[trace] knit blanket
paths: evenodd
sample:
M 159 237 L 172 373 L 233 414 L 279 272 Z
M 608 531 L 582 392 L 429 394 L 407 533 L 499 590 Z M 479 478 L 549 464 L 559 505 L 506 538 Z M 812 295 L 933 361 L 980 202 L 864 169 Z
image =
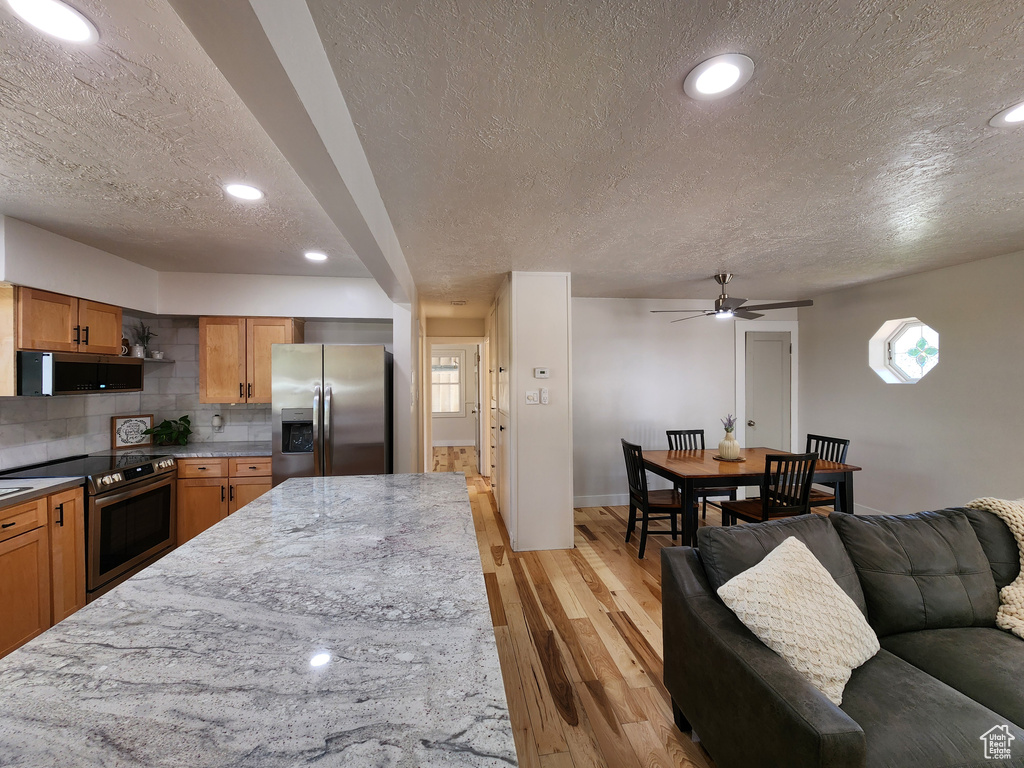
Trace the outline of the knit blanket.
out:
M 1015 580 L 1000 591 L 1000 606 L 997 613 L 996 622 L 999 627 L 1013 632 L 1024 639 L 1024 499 L 1013 501 L 986 497 L 974 500 L 964 506 L 971 508 L 990 511 L 1006 523 L 1016 540 L 1020 554 L 1021 572 Z

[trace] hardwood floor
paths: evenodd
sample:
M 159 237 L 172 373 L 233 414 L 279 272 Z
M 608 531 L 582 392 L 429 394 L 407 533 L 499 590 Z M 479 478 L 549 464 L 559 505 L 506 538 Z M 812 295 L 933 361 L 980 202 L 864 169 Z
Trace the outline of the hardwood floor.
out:
M 465 471 L 515 741 L 521 766 L 551 768 L 713 766 L 702 749 L 674 727 L 669 697 L 662 682 L 660 548 L 672 541 L 669 536 L 649 536 L 645 560 L 637 560 L 637 536 L 627 545 L 624 541 L 626 507 L 581 508 L 575 511 L 575 550 L 511 553 L 505 528 L 497 512 L 487 479 L 476 473 L 475 448 L 434 448 L 434 471 Z

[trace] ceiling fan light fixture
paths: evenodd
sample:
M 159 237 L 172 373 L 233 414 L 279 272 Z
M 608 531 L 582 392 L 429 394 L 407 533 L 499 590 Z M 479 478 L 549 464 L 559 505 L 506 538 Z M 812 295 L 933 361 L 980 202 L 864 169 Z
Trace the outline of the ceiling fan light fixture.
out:
M 723 310 L 715 313 L 716 319 L 728 319 L 734 317 L 733 311 L 729 310 Z
M 67 42 L 79 44 L 94 44 L 99 40 L 98 30 L 83 14 L 60 0 L 7 0 L 8 5 L 15 15 L 28 24 L 46 34 Z
M 741 89 L 751 78 L 754 68 L 754 61 L 741 53 L 730 53 L 713 57 L 702 62 L 693 68 L 684 79 L 683 88 L 686 94 L 696 100 L 711 100 L 725 97 Z
M 1020 102 L 998 113 L 990 119 L 989 124 L 994 127 L 1014 127 L 1024 122 L 1024 102 Z

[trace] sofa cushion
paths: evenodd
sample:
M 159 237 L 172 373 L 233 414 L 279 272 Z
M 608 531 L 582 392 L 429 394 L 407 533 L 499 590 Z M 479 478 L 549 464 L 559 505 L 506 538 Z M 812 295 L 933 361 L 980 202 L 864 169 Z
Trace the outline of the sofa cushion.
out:
M 1024 670 L 1024 640 L 1002 629 L 982 627 L 927 630 L 888 636 L 882 643 L 887 650 L 959 691 L 1014 723 L 1024 725 L 1024 689 L 1020 684 L 1020 676 Z M 1020 744 L 1020 754 L 1024 760 L 1024 744 Z
M 846 686 L 842 708 L 864 731 L 867 750 L 865 768 L 946 768 L 972 766 L 1020 766 L 1024 753 L 1024 729 L 907 662 L 883 649 L 854 672 Z M 1007 724 L 1014 739 L 1011 743 L 1013 761 L 985 760 L 982 735 L 994 727 Z
M 867 610 L 864 595 L 854 566 L 835 530 L 823 516 L 811 514 L 766 522 L 731 526 L 701 526 L 697 532 L 698 546 L 711 587 L 715 592 L 731 578 L 757 564 L 786 538 L 795 537 L 804 544 L 864 614 Z
M 726 582 L 717 592 L 722 600 L 755 635 L 837 705 L 842 701 L 843 689 L 853 670 L 879 651 L 878 639 L 858 607 L 810 552 L 804 544 L 794 537 L 789 537 L 765 557 L 761 562 Z
M 938 511 L 944 513 L 963 512 L 970 522 L 989 561 L 997 589 L 1000 590 L 1015 580 L 1020 572 L 1020 555 L 1019 548 L 1013 535 L 1006 523 L 990 511 L 970 508 L 953 508 Z
M 965 513 L 947 510 L 941 513 L 925 512 L 901 516 L 857 516 L 833 512 L 829 517 L 836 528 L 857 570 L 867 604 L 869 620 L 879 636 L 919 630 L 965 626 L 994 626 L 998 603 L 998 595 L 989 562 Z

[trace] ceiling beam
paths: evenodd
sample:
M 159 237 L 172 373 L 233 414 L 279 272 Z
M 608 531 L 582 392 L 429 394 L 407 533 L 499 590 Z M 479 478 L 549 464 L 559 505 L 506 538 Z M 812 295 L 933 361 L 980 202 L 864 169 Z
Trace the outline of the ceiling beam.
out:
M 393 302 L 409 303 L 415 299 L 415 285 L 349 112 L 309 10 L 303 0 L 169 0 L 173 8 L 347 240 L 364 265 Z

